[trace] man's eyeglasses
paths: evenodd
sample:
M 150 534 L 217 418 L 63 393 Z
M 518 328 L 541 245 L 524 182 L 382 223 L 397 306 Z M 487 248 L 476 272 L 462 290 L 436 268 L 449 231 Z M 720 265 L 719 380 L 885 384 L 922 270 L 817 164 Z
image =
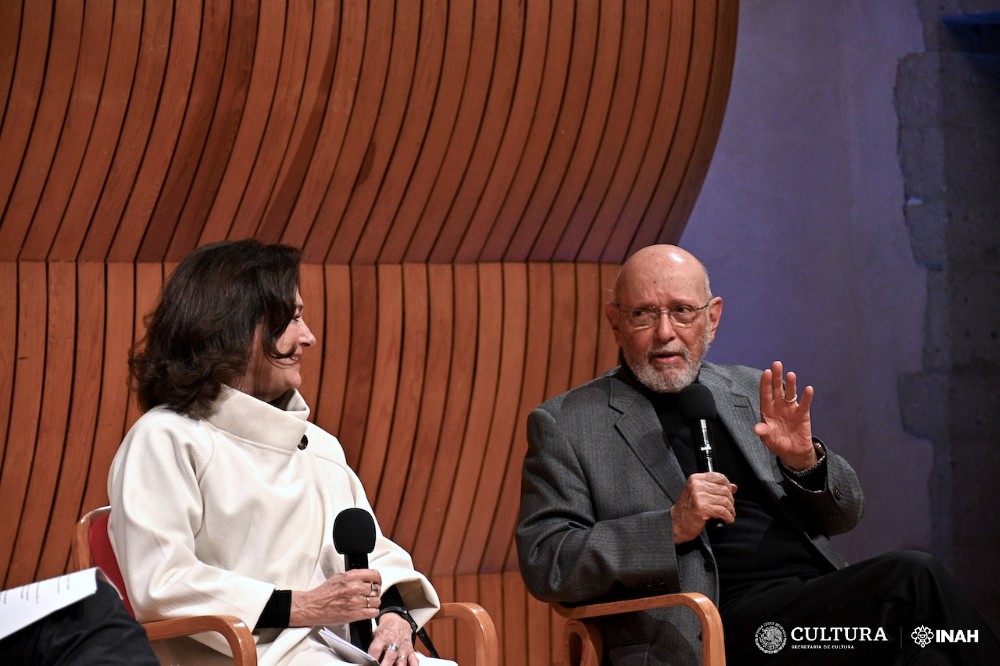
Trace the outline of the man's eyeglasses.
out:
M 711 299 L 706 304 L 700 307 L 696 307 L 689 305 L 680 305 L 669 308 L 660 308 L 650 307 L 626 309 L 618 306 L 619 310 L 627 316 L 630 326 L 634 329 L 642 329 L 655 326 L 662 314 L 666 313 L 670 321 L 677 326 L 690 326 L 697 318 L 700 312 L 706 309 L 711 303 Z

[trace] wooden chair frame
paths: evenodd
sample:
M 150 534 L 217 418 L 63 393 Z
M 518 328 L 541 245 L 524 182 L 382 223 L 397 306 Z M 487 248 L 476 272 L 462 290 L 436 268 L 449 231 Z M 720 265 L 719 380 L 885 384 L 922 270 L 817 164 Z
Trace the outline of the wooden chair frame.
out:
M 216 632 L 224 637 L 233 653 L 235 665 L 255 666 L 257 662 L 256 645 L 250 628 L 238 617 L 226 615 L 203 615 L 142 623 L 150 641 L 186 636 L 197 633 Z M 107 538 L 107 523 L 111 508 L 106 505 L 86 513 L 77 523 L 72 547 L 72 562 L 76 571 L 98 566 L 119 592 L 129 612 L 134 615 L 117 561 L 96 561 L 92 554 L 92 538 Z M 476 666 L 499 666 L 499 644 L 495 627 L 491 617 L 482 606 L 469 602 L 445 602 L 431 620 L 448 619 L 464 622 L 472 637 Z
M 603 653 L 603 639 L 599 629 L 593 620 L 608 616 L 666 607 L 685 606 L 693 612 L 699 621 L 702 631 L 702 666 L 725 666 L 725 645 L 722 621 L 718 609 L 708 597 L 699 593 L 675 593 L 635 599 L 570 607 L 553 603 L 554 610 L 567 619 L 564 631 L 564 647 L 570 666 L 601 666 Z

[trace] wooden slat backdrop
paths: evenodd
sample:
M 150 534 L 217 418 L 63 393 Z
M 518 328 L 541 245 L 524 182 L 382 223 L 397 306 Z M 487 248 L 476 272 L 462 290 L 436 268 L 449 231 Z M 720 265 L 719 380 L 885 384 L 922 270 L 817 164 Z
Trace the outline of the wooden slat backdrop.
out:
M 339 435 L 384 524 L 449 599 L 476 599 L 490 610 L 500 629 L 505 664 L 555 664 L 561 621 L 522 588 L 513 544 L 526 413 L 541 401 L 614 365 L 615 346 L 603 321 L 602 304 L 619 262 L 640 246 L 678 239 L 706 174 L 728 96 L 736 34 L 737 0 L 523 0 L 448 0 L 72 1 L 0 1 L 0 290 L 0 572 L 4 588 L 65 572 L 72 524 L 83 511 L 106 502 L 106 470 L 125 431 L 139 415 L 125 384 L 125 355 L 175 263 L 205 241 L 250 237 L 302 246 L 306 317 L 321 342 L 307 356 L 305 393 L 318 424 Z M 460 655 L 468 648 L 446 626 L 437 638 Z

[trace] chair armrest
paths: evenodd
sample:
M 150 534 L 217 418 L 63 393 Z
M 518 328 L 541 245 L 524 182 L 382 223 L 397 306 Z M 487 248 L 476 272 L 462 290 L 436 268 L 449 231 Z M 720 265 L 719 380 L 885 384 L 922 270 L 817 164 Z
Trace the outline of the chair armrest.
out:
M 474 640 L 475 658 L 475 665 L 480 666 L 499 666 L 499 650 L 497 634 L 493 620 L 485 609 L 477 604 L 469 602 L 447 602 L 442 604 L 431 620 L 444 619 L 454 619 L 464 622 L 468 627 Z
M 702 633 L 702 658 L 703 666 L 725 666 L 725 642 L 722 621 L 718 610 L 712 601 L 701 593 L 673 593 L 648 597 L 570 607 L 555 603 L 551 604 L 554 610 L 571 621 L 584 620 L 606 616 L 674 606 L 685 606 L 693 612 L 701 625 Z M 580 635 L 578 628 L 572 630 L 582 639 L 592 639 L 592 634 L 586 637 Z M 578 627 L 575 623 L 567 626 Z
M 228 643 L 234 658 L 234 665 L 256 666 L 257 662 L 256 646 L 251 631 L 243 621 L 236 616 L 216 615 L 207 615 L 167 619 L 149 622 L 142 625 L 150 641 L 187 636 L 198 633 L 213 632 L 221 634 Z

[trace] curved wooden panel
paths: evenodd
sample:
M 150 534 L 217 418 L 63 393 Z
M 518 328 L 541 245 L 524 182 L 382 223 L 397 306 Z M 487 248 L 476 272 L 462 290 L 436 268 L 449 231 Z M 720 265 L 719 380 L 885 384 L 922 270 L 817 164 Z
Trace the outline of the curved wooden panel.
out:
M 510 489 L 510 481 L 519 480 L 523 452 L 518 456 L 520 438 L 514 435 L 524 429 L 518 417 L 526 375 L 530 373 L 530 366 L 525 365 L 529 314 L 525 306 L 528 302 L 528 278 L 526 266 L 518 264 L 504 264 L 503 269 L 503 311 L 499 329 L 499 368 L 496 397 L 493 402 L 490 423 L 481 452 L 483 461 L 474 501 L 471 506 L 469 524 L 463 537 L 456 570 L 477 571 L 481 569 L 498 572 L 503 569 L 506 546 L 512 539 L 516 515 L 510 511 L 519 504 L 518 496 L 506 495 L 507 504 L 503 503 L 504 491 Z M 487 516 L 492 516 L 491 521 L 483 520 Z
M 318 139 L 322 125 L 325 100 L 329 98 L 337 60 L 336 55 L 340 26 L 339 8 L 334 0 L 321 0 L 316 3 L 311 24 L 312 31 L 309 37 L 309 49 L 302 94 L 274 189 L 271 194 L 262 222 L 261 235 L 265 238 L 301 244 L 287 239 L 295 222 L 290 216 L 311 161 L 316 153 Z
M 17 332 L 12 347 L 15 351 L 13 392 L 8 422 L 7 439 L 0 479 L 0 506 L 23 509 L 0 524 L 0 565 L 5 571 L 9 569 L 17 541 L 16 536 L 25 517 L 26 496 L 33 462 L 40 444 L 38 438 L 40 410 L 45 374 L 45 338 L 37 333 L 46 330 L 47 289 L 46 266 L 40 263 L 19 264 L 16 281 L 16 290 L 6 296 L 17 303 Z
M 493 409 L 499 400 L 501 365 L 503 361 L 502 347 L 511 341 L 502 339 L 502 325 L 511 318 L 504 310 L 506 287 L 503 283 L 502 267 L 498 264 L 479 265 L 478 280 L 479 291 L 475 299 L 479 309 L 478 337 L 474 340 L 476 347 L 475 378 L 472 385 L 471 402 L 462 439 L 455 480 L 449 499 L 442 535 L 431 571 L 459 571 L 464 537 L 471 531 L 479 532 L 496 504 L 491 504 L 487 513 L 473 513 L 479 493 L 490 494 L 500 471 L 496 464 L 497 451 L 496 442 L 490 440 Z M 480 537 L 476 545 L 480 548 L 484 540 Z M 518 342 L 524 334 L 517 332 Z
M 567 158 L 565 172 L 547 216 L 550 222 L 536 244 L 541 243 L 544 251 L 552 253 L 548 258 L 571 260 L 577 257 L 560 243 L 561 239 L 575 231 L 571 225 L 576 209 L 581 208 L 585 211 L 592 205 L 591 198 L 599 202 L 602 194 L 599 186 L 592 190 L 587 190 L 587 182 L 593 172 L 606 167 L 595 161 L 604 135 L 612 121 L 617 121 L 610 113 L 614 87 L 625 65 L 620 61 L 623 35 L 620 28 L 625 26 L 622 15 L 624 8 L 621 3 L 600 3 L 596 22 L 591 67 L 585 93 L 577 98 L 564 100 L 564 104 L 582 108 L 578 135 Z M 627 74 L 623 79 L 632 78 Z
M 431 300 L 451 312 L 452 331 L 441 339 L 450 342 L 448 372 L 442 383 L 443 417 L 438 438 L 437 452 L 422 513 L 416 517 L 419 523 L 411 552 L 415 562 L 420 561 L 427 567 L 433 564 L 443 538 L 443 528 L 453 488 L 458 484 L 464 484 L 463 493 L 469 493 L 468 485 L 475 480 L 458 479 L 458 469 L 468 420 L 473 408 L 471 397 L 476 378 L 476 346 L 473 341 L 479 326 L 478 315 L 478 277 L 475 265 L 455 265 L 447 275 L 449 283 L 431 281 L 431 287 L 443 290 L 451 298 Z
M 313 245 L 307 242 L 313 224 L 323 203 L 325 194 L 330 185 L 337 159 L 343 148 L 349 120 L 360 79 L 359 75 L 363 53 L 356 44 L 366 30 L 367 6 L 363 3 L 350 3 L 341 10 L 340 21 L 334 24 L 334 29 L 340 28 L 339 40 L 335 41 L 336 51 L 328 56 L 328 62 L 335 62 L 334 79 L 340 83 L 339 87 L 332 89 L 326 102 L 319 134 L 316 138 L 308 166 L 283 236 L 281 241 L 303 247 L 305 260 L 320 262 L 329 244 L 317 244 L 317 250 L 312 250 Z
M 128 60 L 120 64 L 130 76 L 123 77 L 119 82 L 128 84 L 130 88 L 115 92 L 128 97 L 120 127 L 114 127 L 115 143 L 109 146 L 114 152 L 106 179 L 93 185 L 100 194 L 78 259 L 90 261 L 103 261 L 109 258 L 125 210 L 137 185 L 137 175 L 140 169 L 152 129 L 165 75 L 168 53 L 166 45 L 160 43 L 163 33 L 172 27 L 172 16 L 168 5 L 153 3 L 140 9 L 141 26 L 136 44 L 138 48 L 133 71 L 129 72 L 133 54 L 128 52 Z M 134 30 L 139 26 L 135 23 L 127 23 Z M 118 121 L 120 117 L 114 116 L 108 120 Z M 134 238 L 136 234 L 134 230 L 128 234 Z M 123 260 L 128 261 L 135 260 L 133 256 Z M 140 233 L 146 225 L 141 222 Z
M 529 3 L 519 25 L 501 25 L 504 34 L 517 29 L 522 31 L 519 67 L 512 85 L 510 107 L 496 151 L 496 156 L 468 224 L 468 229 L 453 255 L 456 261 L 497 261 L 503 259 L 504 241 L 499 236 L 490 243 L 491 252 L 486 252 L 484 246 L 498 225 L 508 228 L 516 220 L 500 218 L 496 214 L 502 207 L 515 177 L 518 173 L 539 98 L 541 80 L 546 60 L 545 55 L 549 33 L 550 9 L 541 3 Z M 502 53 L 497 60 L 501 63 L 511 59 Z
M 376 3 L 370 5 L 364 18 L 363 44 L 345 38 L 344 45 L 362 51 L 356 88 L 352 85 L 351 90 L 354 96 L 351 107 L 345 119 L 346 133 L 326 190 L 322 195 L 320 208 L 311 223 L 311 231 L 304 245 L 306 261 L 324 262 L 333 250 L 333 241 L 340 235 L 342 226 L 348 224 L 347 236 L 353 236 L 360 221 L 345 218 L 344 214 L 351 202 L 352 192 L 370 177 L 376 153 L 388 150 L 388 146 L 378 146 L 373 140 L 373 134 L 382 112 L 382 103 L 390 61 L 392 42 L 384 37 L 393 34 L 393 15 L 389 3 Z M 394 109 L 389 114 L 388 122 L 395 126 Z M 338 248 L 336 252 L 350 254 L 353 248 Z
M 289 143 L 305 90 L 303 86 L 309 64 L 313 15 L 312 2 L 304 1 L 290 4 L 285 9 L 284 39 L 281 44 L 281 54 L 274 58 L 277 68 L 273 80 L 274 96 L 260 140 L 260 145 L 256 155 L 250 162 L 252 171 L 244 184 L 246 188 L 237 208 L 231 234 L 236 237 L 254 236 L 270 242 L 277 242 L 282 228 L 272 225 L 265 230 L 262 224 L 265 212 L 273 191 L 277 188 L 282 163 L 289 150 Z
M 253 172 L 256 158 L 261 152 L 263 138 L 274 97 L 281 60 L 281 52 L 285 26 L 285 10 L 280 2 L 261 2 L 256 25 L 245 27 L 257 31 L 253 39 L 237 35 L 238 43 L 255 45 L 253 54 L 245 53 L 256 66 L 249 69 L 244 61 L 242 69 L 250 73 L 245 107 L 233 111 L 239 113 L 238 131 L 230 155 L 218 155 L 225 163 L 219 188 L 201 234 L 200 244 L 232 237 L 237 238 L 251 236 L 255 226 L 247 232 L 230 234 L 234 224 L 250 224 L 252 220 L 237 220 L 237 212 Z
M 403 155 L 397 143 L 406 120 L 414 130 L 419 129 L 420 119 L 406 117 L 407 105 L 414 87 L 415 65 L 418 45 L 419 3 L 405 3 L 398 6 L 390 21 L 387 17 L 383 28 L 381 19 L 369 24 L 376 30 L 382 29 L 391 35 L 391 49 L 379 54 L 379 62 L 373 64 L 377 72 L 374 78 L 362 71 L 362 77 L 381 82 L 384 77 L 384 88 L 372 88 L 372 95 L 379 95 L 378 101 L 368 105 L 365 97 L 359 98 L 358 113 L 363 116 L 375 106 L 378 110 L 363 161 L 347 200 L 340 212 L 342 220 L 325 259 L 328 263 L 374 263 L 375 254 L 371 252 L 367 261 L 357 256 L 358 242 L 363 233 L 369 228 L 379 246 L 389 220 L 371 219 L 376 200 L 382 199 L 391 207 L 393 193 L 383 191 L 387 170 L 398 154 Z M 395 183 L 397 187 L 406 182 L 405 173 L 397 177 Z M 389 8 L 386 2 L 380 8 Z M 400 161 L 405 168 L 409 163 Z
M 394 407 L 388 415 L 386 456 L 379 467 L 380 481 L 377 496 L 380 523 L 388 533 L 395 534 L 395 527 L 404 503 L 420 498 L 410 496 L 410 488 L 413 484 L 413 473 L 401 473 L 406 469 L 412 470 L 418 455 L 427 455 L 427 452 L 418 452 L 416 432 L 421 410 L 421 401 L 427 369 L 429 324 L 429 300 L 426 265 L 407 264 L 402 267 L 400 284 L 387 287 L 397 286 L 398 298 L 389 299 L 388 317 L 396 317 L 402 325 L 391 327 L 394 333 L 398 330 L 401 358 L 396 368 L 398 379 Z M 394 306 L 399 308 L 394 313 L 390 308 Z M 405 321 L 405 338 L 402 326 Z M 378 407 L 384 414 L 386 408 Z M 424 477 L 423 485 L 429 481 Z
M 457 331 L 455 324 L 457 318 L 453 302 L 455 290 L 451 267 L 446 265 L 428 265 L 427 270 L 427 339 L 425 367 L 421 383 L 419 417 L 413 435 L 412 456 L 404 499 L 399 509 L 393 533 L 400 542 L 416 544 L 418 531 L 428 529 L 424 517 L 432 518 L 431 513 L 441 511 L 427 499 L 433 494 L 432 488 L 443 486 L 448 482 L 441 477 L 440 465 L 447 458 L 444 452 L 451 443 L 441 441 L 449 386 L 456 386 L 455 381 L 465 380 L 467 368 L 453 374 L 452 361 Z M 463 343 L 458 347 L 467 348 Z
M 0 199 L 3 203 L 0 251 L 8 260 L 72 259 L 151 262 L 179 259 L 200 242 L 251 236 L 303 245 L 310 263 L 365 263 L 583 260 L 617 262 L 638 246 L 678 236 L 703 180 L 724 112 L 735 41 L 737 2 L 576 3 L 571 0 L 513 3 L 434 0 L 424 3 L 317 0 L 240 2 L 112 3 L 6 3 L 4 12 L 20 11 L 21 33 L 1 51 L 9 99 L 0 134 Z
M 0 4 L 0 107 L 6 110 L 13 76 L 14 65 L 19 44 L 20 17 L 22 9 L 21 2 L 12 1 Z
M 387 468 L 387 453 L 390 445 L 389 438 L 395 417 L 401 411 L 397 396 L 403 364 L 403 347 L 404 333 L 402 271 L 399 265 L 380 265 L 377 270 L 376 297 L 360 305 L 372 313 L 377 313 L 377 332 L 374 345 L 371 398 L 365 407 L 367 413 L 362 457 L 356 468 L 361 477 L 369 480 L 365 489 L 376 501 L 380 509 L 382 502 L 381 485 L 383 470 L 387 478 L 402 476 L 397 470 Z M 413 327 L 413 341 L 419 345 L 422 331 L 418 325 Z M 394 467 L 401 461 L 397 460 L 390 467 Z M 390 511 L 390 516 L 394 516 L 394 511 Z
M 10 565 L 9 576 L 30 581 L 35 575 L 39 553 L 45 540 L 48 519 L 52 512 L 58 473 L 62 459 L 72 386 L 64 377 L 48 374 L 43 384 L 34 459 L 23 470 L 29 477 L 19 529 L 13 542 L 17 544 Z M 72 339 L 75 326 L 75 267 L 71 264 L 53 264 L 48 267 L 47 283 L 46 342 L 45 364 L 50 367 L 69 368 L 73 363 L 73 347 L 64 341 Z
M 80 45 L 82 29 L 83 5 L 64 2 L 56 7 L 52 27 L 52 43 L 41 95 L 26 152 L 14 190 L 8 202 L 4 217 L 14 227 L 27 228 L 32 219 L 51 167 L 68 106 L 77 63 L 80 58 Z M 59 222 L 58 216 L 35 220 L 34 230 L 43 238 L 52 239 Z
M 233 18 L 225 1 L 206 4 L 198 25 L 194 19 L 199 18 L 196 4 L 178 8 L 178 16 L 190 23 L 185 32 L 175 28 L 174 35 L 183 41 L 187 34 L 198 45 L 184 51 L 188 58 L 181 64 L 173 62 L 167 66 L 171 69 L 184 69 L 176 78 L 167 80 L 157 121 L 163 120 L 171 129 L 176 126 L 176 142 L 170 150 L 162 183 L 156 190 L 157 196 L 149 214 L 129 224 L 145 231 L 137 251 L 138 261 L 155 261 L 163 258 L 174 234 L 185 229 L 179 219 L 208 145 L 208 137 L 219 96 L 226 58 L 226 46 Z M 159 138 L 167 133 L 166 127 L 154 127 L 154 134 Z M 186 196 L 162 196 L 161 193 L 182 193 Z M 171 113 L 169 118 L 164 117 L 163 106 Z
M 17 45 L 17 52 L 5 47 L 4 54 L 9 60 L 2 67 L 12 72 L 9 95 L 4 110 L 3 125 L 0 129 L 0 153 L 4 158 L 0 163 L 0 208 L 3 212 L 3 222 L 0 226 L 0 260 L 12 260 L 17 258 L 30 221 L 28 216 L 12 216 L 12 222 L 7 222 L 7 210 L 10 205 L 12 191 L 16 188 L 35 116 L 44 83 L 46 54 L 50 37 L 49 30 L 53 8 L 42 1 L 21 6 L 22 14 L 13 23 L 22 24 L 20 36 L 9 43 Z M 11 10 L 18 8 L 16 3 L 11 3 Z
M 312 419 L 339 437 L 386 529 L 438 583 L 443 598 L 476 599 L 499 621 L 507 663 L 555 664 L 562 621 L 526 593 L 518 575 L 514 542 L 526 416 L 538 403 L 615 365 L 617 351 L 601 310 L 619 263 L 639 246 L 678 239 L 705 176 L 723 118 L 735 45 L 737 0 L 679 0 L 647 3 L 469 0 L 336 0 L 0 2 L 0 333 L 0 499 L 10 520 L 0 521 L 0 570 L 5 588 L 65 571 L 73 523 L 83 511 L 106 503 L 106 471 L 124 433 L 139 415 L 126 384 L 126 355 L 170 270 L 200 243 L 249 236 L 303 247 L 302 293 L 318 346 L 305 355 L 303 393 L 313 408 Z M 462 656 L 470 647 L 446 629 L 437 639 Z
M 83 160 L 65 211 L 62 216 L 63 221 L 48 256 L 48 260 L 69 261 L 84 258 L 83 246 L 95 219 L 101 220 L 102 232 L 94 231 L 104 240 L 109 227 L 117 222 L 116 218 L 97 217 L 96 212 L 104 191 L 109 185 L 108 178 L 119 156 L 116 150 L 130 106 L 130 93 L 136 72 L 143 16 L 142 6 L 137 3 L 116 3 L 107 63 L 100 85 L 101 92 L 93 126 L 88 137 Z M 93 260 L 102 260 L 102 255 Z
M 83 494 L 91 474 L 90 461 L 95 444 L 97 416 L 100 399 L 100 385 L 104 361 L 103 346 L 105 326 L 105 272 L 103 264 L 78 264 L 76 272 L 76 301 L 87 306 L 78 308 L 76 323 L 75 363 L 65 373 L 72 380 L 73 398 L 70 406 L 67 430 L 61 437 L 64 447 L 56 494 L 53 504 L 46 541 L 36 577 L 45 579 L 64 572 L 69 554 L 69 539 L 76 521 L 88 508 L 83 504 Z M 53 433 L 53 439 L 61 436 L 57 433 Z
M 162 83 L 144 151 L 116 233 L 107 256 L 109 261 L 124 262 L 139 260 L 150 261 L 163 258 L 169 239 L 169 233 L 155 232 L 164 225 L 154 226 L 156 205 L 161 196 L 182 195 L 182 189 L 167 189 L 184 181 L 171 182 L 169 175 L 171 165 L 181 163 L 192 152 L 189 145 L 187 154 L 179 143 L 183 136 L 185 112 L 190 102 L 197 102 L 198 96 L 194 88 L 194 72 L 200 44 L 210 43 L 217 36 L 203 34 L 201 0 L 185 0 L 178 3 L 177 11 L 172 15 L 169 50 L 165 62 Z M 141 245 L 145 236 L 154 232 L 155 249 L 140 253 Z M 201 122 L 200 116 L 195 122 Z
M 79 62 L 75 63 L 75 75 L 63 125 L 60 129 L 59 142 L 45 181 L 34 215 L 38 222 L 30 228 L 22 252 L 23 259 L 44 260 L 49 254 L 57 234 L 62 233 L 62 227 L 74 225 L 64 214 L 75 183 L 79 175 L 82 162 L 93 127 L 109 57 L 114 11 L 112 0 L 100 0 L 87 4 L 83 16 L 82 34 L 79 50 Z

